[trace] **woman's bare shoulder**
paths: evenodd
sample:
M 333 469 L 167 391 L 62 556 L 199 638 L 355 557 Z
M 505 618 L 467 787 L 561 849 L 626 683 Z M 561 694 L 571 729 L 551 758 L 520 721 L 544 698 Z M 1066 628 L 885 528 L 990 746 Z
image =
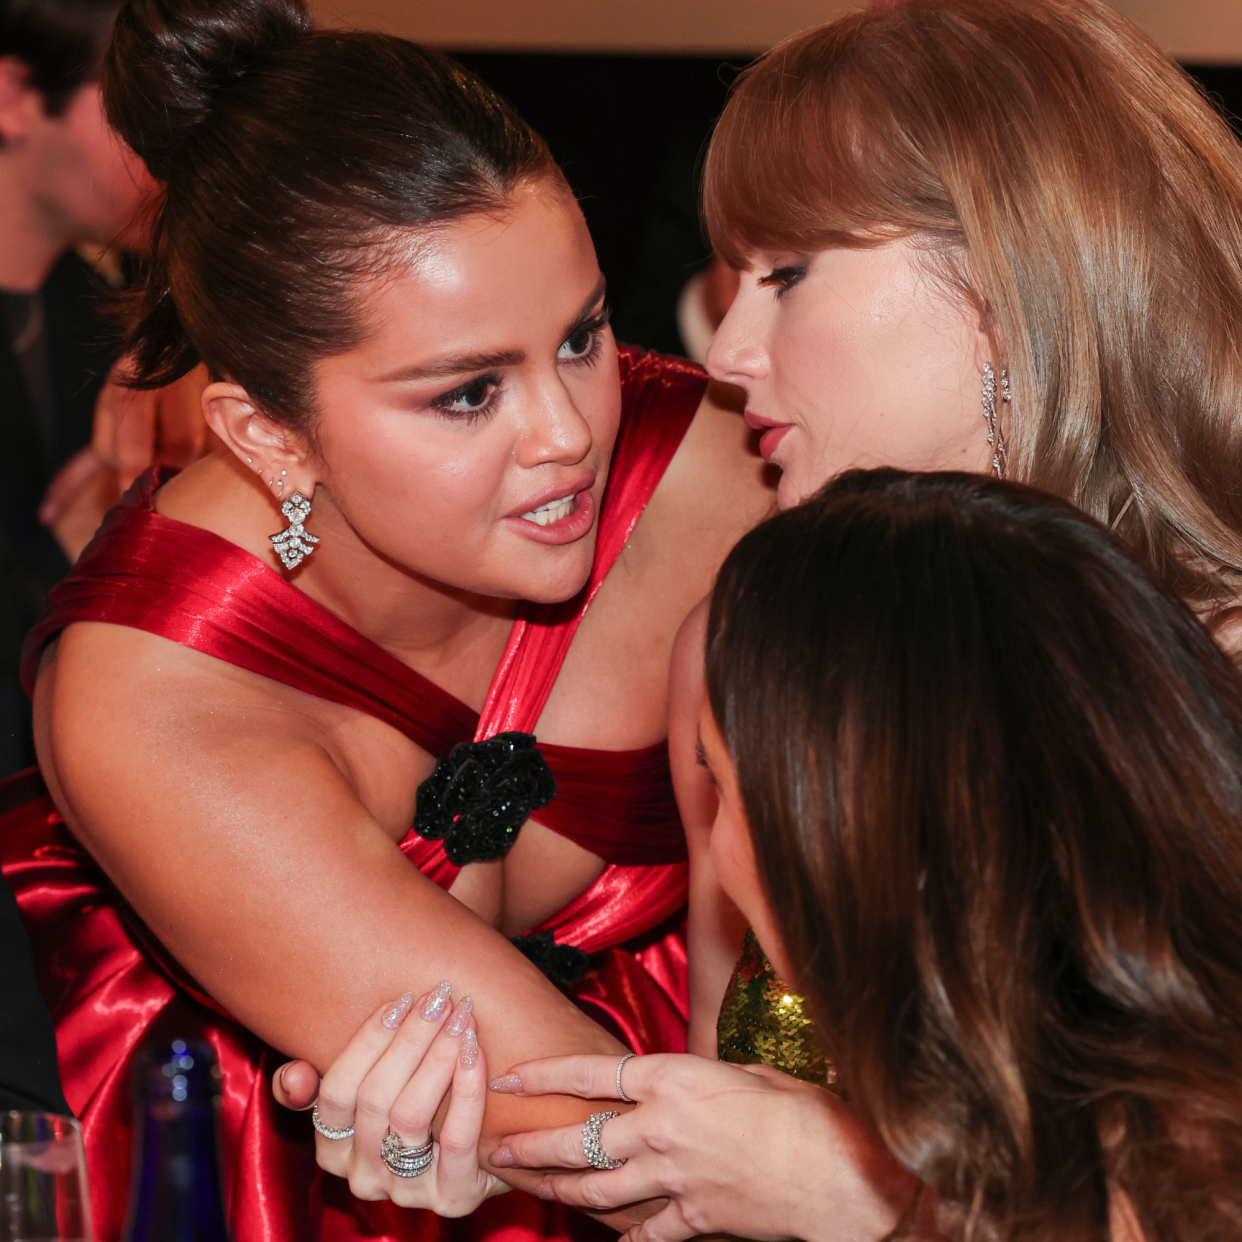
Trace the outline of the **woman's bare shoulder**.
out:
M 708 524 L 714 529 L 737 530 L 739 535 L 775 510 L 776 496 L 774 478 L 756 449 L 755 434 L 744 421 L 742 393 L 735 388 L 713 382 L 708 385 L 695 416 L 656 493 L 652 503 L 675 509 L 685 521 Z
M 170 788 L 188 791 L 201 786 L 205 772 L 237 794 L 268 782 L 293 753 L 317 752 L 323 781 L 354 786 L 362 803 L 369 801 L 365 778 L 355 782 L 353 756 L 365 749 L 376 768 L 385 769 L 387 759 L 408 766 L 412 747 L 391 728 L 342 706 L 287 687 L 166 638 L 129 627 L 97 622 L 80 622 L 70 626 L 44 654 L 35 691 L 35 727 L 40 763 L 59 804 L 88 842 L 115 821 L 108 808 L 124 804 L 134 813 L 119 822 L 132 823 L 153 813 Z M 393 810 L 398 825 L 404 817 L 405 805 Z
M 775 487 L 768 469 L 755 448 L 753 432 L 744 422 L 738 390 L 710 383 L 694 418 L 648 506 L 639 525 L 633 547 L 641 559 L 653 565 L 666 590 L 671 584 L 684 601 L 676 623 L 709 589 L 721 560 L 744 533 L 775 511 Z
M 45 652 L 40 666 L 35 697 L 37 722 L 53 757 L 65 761 L 89 733 L 99 744 L 118 757 L 159 740 L 192 746 L 194 737 L 221 728 L 228 732 L 304 731 L 310 723 L 305 712 L 291 711 L 271 682 L 167 638 L 126 626 L 97 622 L 78 622 L 67 628 Z

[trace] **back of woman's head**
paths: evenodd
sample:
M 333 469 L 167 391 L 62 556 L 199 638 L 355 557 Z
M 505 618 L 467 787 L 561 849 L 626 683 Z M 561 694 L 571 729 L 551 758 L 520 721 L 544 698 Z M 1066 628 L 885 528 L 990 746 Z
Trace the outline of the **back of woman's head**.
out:
M 105 66 L 105 97 L 111 121 L 166 187 L 148 281 L 133 312 L 129 342 L 136 355 L 138 383 L 151 387 L 170 382 L 203 360 L 215 377 L 227 377 L 244 387 L 269 415 L 304 426 L 315 411 L 310 369 L 317 360 L 359 344 L 368 329 L 356 299 L 358 278 L 383 276 L 387 264 L 414 253 L 418 237 L 464 215 L 501 210 L 522 180 L 558 175 L 546 146 L 507 104 L 467 71 L 441 54 L 396 38 L 368 33 L 313 30 L 302 0 L 126 0 Z
M 775 517 L 744 538 L 724 564 L 713 598 L 706 659 L 711 708 L 735 763 L 761 876 L 785 945 L 844 1083 L 904 1163 L 965 1213 L 967 1236 L 1072 1240 L 1103 1237 L 1110 1189 L 1126 1191 L 1150 1240 L 1232 1238 L 1242 1226 L 1242 694 L 1242 678 L 1188 610 L 1097 525 L 1063 502 L 1017 485 L 965 474 L 913 475 L 886 470 L 845 474 L 805 505 Z
M 1104 0 L 906 0 L 901 5 L 869 8 L 785 41 L 740 77 L 713 139 L 705 172 L 705 214 L 716 249 L 737 265 L 752 248 L 810 251 L 903 235 L 925 240 L 930 269 L 977 307 L 1013 382 L 1007 438 L 1010 475 L 1065 497 L 1104 523 L 1115 523 L 1135 551 L 1184 595 L 1207 609 L 1235 599 L 1242 585 L 1242 362 L 1242 149 L 1187 76 Z

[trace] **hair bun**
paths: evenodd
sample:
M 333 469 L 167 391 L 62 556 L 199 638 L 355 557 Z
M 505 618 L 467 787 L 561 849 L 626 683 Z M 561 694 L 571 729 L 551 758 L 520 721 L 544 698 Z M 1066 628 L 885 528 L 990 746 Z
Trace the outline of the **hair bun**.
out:
M 126 0 L 117 17 L 114 37 L 104 64 L 104 93 L 109 120 L 159 180 L 168 182 L 184 163 L 195 132 L 207 122 L 226 91 L 249 72 L 257 60 L 293 45 L 313 27 L 303 0 Z

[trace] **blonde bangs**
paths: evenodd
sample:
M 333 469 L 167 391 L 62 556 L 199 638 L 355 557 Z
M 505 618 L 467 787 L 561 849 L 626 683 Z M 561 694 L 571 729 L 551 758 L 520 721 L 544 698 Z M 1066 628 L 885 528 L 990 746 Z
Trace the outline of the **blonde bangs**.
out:
M 753 251 L 872 246 L 895 235 L 926 238 L 942 273 L 977 306 L 1014 387 L 1007 436 L 1012 477 L 1060 495 L 1119 531 L 1142 558 L 1206 613 L 1231 606 L 1242 591 L 1242 291 L 1242 148 L 1190 79 L 1140 31 L 1101 0 L 907 0 L 896 8 L 868 8 L 784 42 L 741 74 L 711 142 L 704 172 L 703 213 L 714 248 L 727 263 L 741 269 Z
M 704 168 L 703 213 L 714 251 L 734 268 L 745 267 L 747 253 L 758 249 L 814 251 L 835 246 L 863 247 L 876 244 L 878 233 L 888 237 L 921 233 L 959 241 L 962 230 L 943 188 L 929 172 L 917 152 L 889 139 L 902 131 L 899 103 L 876 72 L 890 58 L 880 26 L 893 22 L 873 12 L 859 12 L 820 29 L 784 41 L 740 75 L 713 136 Z

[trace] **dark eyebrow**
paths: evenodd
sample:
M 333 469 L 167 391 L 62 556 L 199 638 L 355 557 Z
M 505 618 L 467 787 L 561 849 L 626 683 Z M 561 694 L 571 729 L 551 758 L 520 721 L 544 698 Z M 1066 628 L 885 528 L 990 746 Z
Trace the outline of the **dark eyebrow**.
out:
M 464 355 L 452 355 L 421 366 L 406 367 L 380 377 L 378 383 L 397 383 L 433 378 L 443 378 L 519 365 L 527 358 L 524 350 L 505 350 L 486 354 Z M 589 315 L 592 308 L 603 295 L 606 287 L 603 275 L 564 334 L 565 339 L 571 335 Z
M 380 377 L 377 382 L 384 383 L 408 382 L 421 379 L 450 377 L 466 373 L 484 371 L 502 367 L 519 365 L 527 358 L 524 350 L 506 350 L 487 354 L 449 356 L 426 365 L 406 367 Z

